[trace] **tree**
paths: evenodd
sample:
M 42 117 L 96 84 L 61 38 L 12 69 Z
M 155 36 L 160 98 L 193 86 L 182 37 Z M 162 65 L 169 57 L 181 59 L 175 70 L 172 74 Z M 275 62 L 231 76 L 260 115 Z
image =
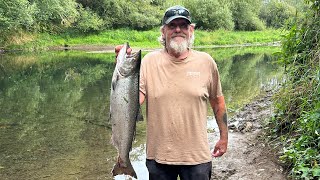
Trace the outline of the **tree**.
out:
M 233 22 L 232 18 L 232 14 L 230 10 L 230 5 L 228 1 L 210 0 L 189 0 L 184 3 L 185 6 L 190 10 L 193 20 L 196 24 L 198 28 L 214 30 L 219 29 L 233 30 L 234 25 Z
M 79 18 L 77 20 L 74 24 L 74 29 L 85 32 L 96 31 L 103 29 L 104 24 L 105 24 L 103 20 L 94 12 L 89 8 L 84 8 L 79 5 L 80 6 L 78 10 L 79 14 Z
M 296 10 L 295 8 L 284 1 L 272 0 L 271 0 L 263 6 L 259 15 L 260 18 L 266 22 L 267 27 L 279 28 L 284 27 L 285 23 L 296 16 Z
M 45 0 L 47 1 L 39 0 L 34 0 L 33 3 L 36 7 L 35 18 L 37 25 L 37 29 L 38 29 L 42 31 L 59 31 L 59 30 L 64 28 L 65 27 L 69 27 L 76 21 L 79 16 L 79 12 L 77 10 L 78 4 L 74 1 L 76 0 Z
M 235 25 L 235 30 L 244 30 L 251 31 L 258 30 L 262 30 L 266 27 L 264 27 L 264 23 L 259 19 L 258 14 L 260 10 L 261 4 L 260 0 L 233 0 L 231 9 L 232 9 L 233 20 Z
M 1 1 L 0 4 L 0 33 L 8 33 L 11 31 L 16 31 L 20 29 L 24 29 L 26 30 L 31 29 L 35 22 L 34 16 L 35 12 L 36 9 L 34 5 L 30 4 L 28 0 L 13 0 L 9 1 Z
M 134 0 L 129 1 L 125 0 L 99 0 L 93 1 L 81 0 L 77 1 L 82 4 L 84 8 L 89 8 L 99 15 L 103 19 L 105 23 L 105 28 L 122 28 L 127 27 L 135 29 L 149 29 L 160 24 L 161 20 L 161 16 L 158 4 L 160 3 L 153 0 Z

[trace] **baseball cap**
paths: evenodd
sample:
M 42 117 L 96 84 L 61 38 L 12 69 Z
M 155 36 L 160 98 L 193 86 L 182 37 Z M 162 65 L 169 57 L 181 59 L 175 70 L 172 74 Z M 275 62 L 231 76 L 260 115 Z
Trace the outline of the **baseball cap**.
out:
M 179 18 L 181 18 L 186 19 L 191 25 L 191 15 L 189 11 L 189 10 L 182 6 L 178 5 L 174 6 L 173 6 L 167 9 L 164 15 L 162 23 L 164 26 L 164 24 L 168 24 L 173 20 Z

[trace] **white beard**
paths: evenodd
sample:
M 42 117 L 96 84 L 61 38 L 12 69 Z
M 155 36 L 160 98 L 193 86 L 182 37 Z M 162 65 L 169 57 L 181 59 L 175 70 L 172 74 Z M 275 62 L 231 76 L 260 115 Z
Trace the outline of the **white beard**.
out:
M 189 44 L 187 40 L 184 40 L 181 42 L 180 43 L 173 40 L 171 40 L 169 44 L 169 47 L 175 51 L 175 52 L 180 54 L 181 53 L 185 52 L 188 48 Z

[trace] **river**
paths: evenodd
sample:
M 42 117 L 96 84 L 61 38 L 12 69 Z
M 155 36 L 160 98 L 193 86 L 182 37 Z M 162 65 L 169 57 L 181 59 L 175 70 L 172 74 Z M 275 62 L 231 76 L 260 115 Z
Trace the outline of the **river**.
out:
M 109 98 L 111 78 L 114 66 L 114 53 L 97 53 L 82 51 L 52 51 L 39 53 L 14 53 L 0 54 L 0 179 L 113 179 L 110 172 L 116 160 L 117 152 L 110 142 L 111 130 L 108 120 L 109 114 Z M 212 55 L 216 61 L 220 72 L 223 91 L 227 104 L 229 114 L 231 114 L 256 97 L 265 90 L 277 87 L 282 71 L 275 62 L 276 58 L 272 53 L 277 51 L 277 48 L 259 48 L 200 49 Z M 136 138 L 130 155 L 139 179 L 147 179 L 147 170 L 145 166 L 145 121 L 138 123 Z M 208 132 L 215 131 L 216 125 L 211 116 L 213 112 L 209 110 L 208 125 Z M 124 179 L 121 175 L 115 179 Z

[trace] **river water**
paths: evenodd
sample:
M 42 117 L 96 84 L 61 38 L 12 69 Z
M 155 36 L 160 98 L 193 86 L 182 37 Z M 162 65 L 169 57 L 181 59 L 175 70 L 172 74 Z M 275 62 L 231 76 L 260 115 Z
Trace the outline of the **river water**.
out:
M 114 53 L 96 53 L 81 51 L 53 51 L 40 53 L 30 53 L 0 54 L 0 179 L 113 179 L 110 172 L 116 160 L 117 152 L 110 142 L 111 130 L 108 120 L 109 112 L 109 98 L 111 78 L 114 66 Z M 212 55 L 217 62 L 221 77 L 223 91 L 225 96 L 229 113 L 231 114 L 253 99 L 265 90 L 277 87 L 282 71 L 275 62 L 276 57 L 272 55 L 278 48 L 254 48 L 234 49 L 228 48 L 226 49 L 200 49 Z M 147 170 L 145 166 L 145 121 L 138 123 L 136 138 L 130 156 L 139 179 L 147 179 Z M 215 131 L 216 127 L 215 121 L 209 116 L 208 121 L 208 131 Z M 118 176 L 114 179 L 126 179 L 122 176 Z M 210 109 L 208 114 L 213 115 Z

